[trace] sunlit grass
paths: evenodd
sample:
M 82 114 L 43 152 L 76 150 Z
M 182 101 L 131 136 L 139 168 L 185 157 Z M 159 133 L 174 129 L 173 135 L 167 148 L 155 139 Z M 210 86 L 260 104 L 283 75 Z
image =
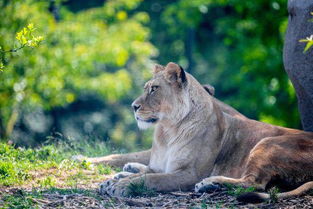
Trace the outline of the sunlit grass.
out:
M 0 194 L 0 208 L 38 208 L 41 204 L 46 204 L 41 195 L 46 195 L 55 193 L 62 194 L 81 194 L 95 198 L 98 198 L 97 189 L 98 185 L 117 171 L 117 169 L 104 165 L 94 165 L 87 161 L 80 162 L 72 160 L 72 155 L 82 154 L 86 156 L 108 155 L 111 152 L 106 143 L 102 142 L 75 141 L 65 140 L 60 142 L 54 139 L 55 144 L 45 145 L 34 149 L 17 148 L 13 145 L 9 145 L 5 143 L 0 143 L 0 188 L 9 191 Z M 14 188 L 19 188 L 16 192 Z
M 71 160 L 71 156 L 78 153 L 73 145 L 63 144 L 42 146 L 42 147 L 35 149 L 14 148 L 16 147 L 4 143 L 0 143 L 0 187 L 6 186 L 16 186 L 14 185 L 33 187 L 40 187 L 47 188 L 55 186 L 76 186 L 80 184 L 86 184 L 90 181 L 101 181 L 105 176 L 110 174 L 114 171 L 111 167 L 103 165 L 94 166 L 90 163 L 86 161 L 78 162 Z M 102 150 L 104 155 L 110 153 L 103 143 L 98 150 Z M 91 152 L 91 146 L 81 146 L 86 150 L 80 150 L 83 154 L 87 152 Z

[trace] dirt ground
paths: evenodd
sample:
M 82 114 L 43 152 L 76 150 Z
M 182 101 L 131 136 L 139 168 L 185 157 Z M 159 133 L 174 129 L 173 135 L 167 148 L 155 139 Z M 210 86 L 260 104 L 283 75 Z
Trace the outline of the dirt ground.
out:
M 313 208 L 313 196 L 308 195 L 300 197 L 281 200 L 276 203 L 244 204 L 237 202 L 235 197 L 230 195 L 225 191 L 208 194 L 177 192 L 166 193 L 162 194 L 158 193 L 156 196 L 152 197 L 124 198 L 114 198 L 106 195 L 104 196 L 99 195 L 95 188 L 91 189 L 84 188 L 79 190 L 77 193 L 71 193 L 65 192 L 65 189 L 47 190 L 42 192 L 40 196 L 28 196 L 29 194 L 33 194 L 34 190 L 29 190 L 25 189 L 23 190 L 16 188 L 5 189 L 0 189 L 1 194 L 9 194 L 15 197 L 27 196 L 38 208 L 50 209 L 55 208 L 69 209 L 76 208 L 89 208 L 87 209 L 96 208 L 191 208 L 195 209 L 212 208 L 265 208 L 275 209 L 282 208 Z

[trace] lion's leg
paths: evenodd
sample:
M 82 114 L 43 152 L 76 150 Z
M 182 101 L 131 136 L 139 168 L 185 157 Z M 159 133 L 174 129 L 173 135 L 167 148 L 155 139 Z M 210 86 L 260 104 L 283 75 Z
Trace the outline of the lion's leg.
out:
M 119 172 L 114 175 L 112 179 L 109 179 L 105 181 L 100 184 L 100 193 L 104 193 L 105 188 L 109 186 L 113 183 L 123 178 L 129 177 L 130 178 L 136 177 L 136 175 L 146 173 L 151 173 L 152 171 L 148 166 L 138 163 L 128 163 L 124 165 L 123 170 L 122 172 Z
M 256 183 L 255 178 L 251 176 L 244 176 L 246 177 L 235 179 L 237 178 L 231 178 L 223 176 L 213 176 L 204 179 L 200 182 L 195 185 L 195 192 L 205 192 L 214 191 L 220 189 L 220 186 L 224 184 L 230 184 L 236 186 L 249 187 L 253 187 L 259 190 L 264 190 L 266 185 L 268 181 L 264 181 L 264 183 L 262 184 Z
M 113 178 L 114 179 L 118 180 L 122 178 L 129 177 L 130 175 L 139 174 L 150 173 L 154 172 L 147 166 L 139 163 L 128 163 L 124 165 L 123 170 L 124 171 L 115 174 Z
M 123 170 L 123 171 L 118 173 L 114 175 L 112 179 L 109 179 L 105 181 L 100 184 L 99 192 L 102 194 L 105 194 L 107 190 L 108 187 L 110 187 L 121 179 L 125 178 L 132 179 L 137 177 L 145 173 L 152 173 L 153 171 L 147 166 L 143 164 L 137 163 L 128 163 L 124 165 Z
M 128 186 L 132 183 L 134 184 L 144 182 L 144 185 L 148 188 L 157 191 L 162 191 L 162 192 L 182 190 L 184 191 L 191 190 L 193 186 L 197 181 L 196 175 L 192 174 L 194 172 L 183 171 L 175 173 L 157 173 L 139 174 L 135 174 L 123 179 L 114 182 L 105 188 L 105 193 L 106 193 L 112 196 L 127 196 Z
M 146 165 L 140 163 L 134 162 L 130 162 L 126 164 L 125 164 L 123 168 L 123 171 L 127 172 L 136 173 L 147 173 L 151 172 L 150 168 Z
M 84 159 L 87 160 L 89 162 L 96 164 L 105 164 L 113 166 L 122 168 L 125 164 L 129 162 L 133 162 L 140 163 L 147 166 L 150 160 L 151 150 L 147 150 L 145 151 L 137 152 L 133 153 L 123 154 L 115 154 L 102 157 L 86 158 Z
M 117 180 L 128 177 L 129 176 L 134 174 L 134 173 L 123 171 L 121 172 L 116 173 L 113 177 L 113 179 Z
M 221 185 L 225 184 L 229 184 L 237 186 L 250 187 L 254 187 L 259 190 L 264 190 L 266 186 L 271 179 L 274 174 L 273 173 L 272 163 L 273 157 L 272 153 L 276 152 L 268 145 L 273 139 L 273 137 L 263 139 L 259 144 L 254 147 L 249 156 L 245 170 L 241 178 L 236 179 L 222 176 L 215 176 L 209 177 L 196 184 L 195 189 L 196 192 L 207 192 L 217 190 Z

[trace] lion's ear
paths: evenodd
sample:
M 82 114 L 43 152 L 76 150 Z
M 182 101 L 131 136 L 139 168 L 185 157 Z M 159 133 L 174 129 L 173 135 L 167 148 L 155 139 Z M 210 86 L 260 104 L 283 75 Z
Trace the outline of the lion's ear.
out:
M 215 92 L 215 88 L 212 86 L 208 84 L 204 84 L 206 85 L 203 85 L 204 89 L 211 95 L 214 96 Z
M 155 64 L 153 68 L 153 73 L 155 74 L 159 72 L 164 70 L 166 68 L 164 66 L 157 64 Z
M 183 68 L 177 64 L 170 62 L 170 64 L 169 62 L 165 68 L 166 72 L 166 74 L 165 75 L 167 80 L 171 82 L 185 83 L 187 81 L 186 74 Z

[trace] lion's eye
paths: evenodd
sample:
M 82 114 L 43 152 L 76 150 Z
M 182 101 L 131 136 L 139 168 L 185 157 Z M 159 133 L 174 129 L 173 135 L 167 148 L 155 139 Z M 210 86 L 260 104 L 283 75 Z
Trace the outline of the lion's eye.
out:
M 150 92 L 150 94 L 157 90 L 159 87 L 160 86 L 152 86 Z

